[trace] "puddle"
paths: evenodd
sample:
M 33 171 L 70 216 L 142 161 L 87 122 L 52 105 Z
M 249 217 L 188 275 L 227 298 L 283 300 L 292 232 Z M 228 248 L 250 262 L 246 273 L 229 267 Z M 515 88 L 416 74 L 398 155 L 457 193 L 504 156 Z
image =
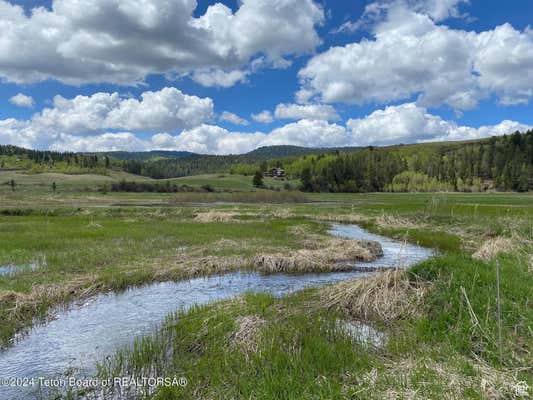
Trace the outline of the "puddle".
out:
M 362 343 L 364 345 L 368 345 L 377 348 L 382 347 L 385 343 L 386 339 L 386 335 L 370 326 L 358 321 L 355 322 L 343 320 L 337 320 L 336 325 L 339 330 L 351 338 L 357 341 Z
M 46 263 L 44 260 L 41 262 L 34 262 L 29 264 L 17 265 L 4 265 L 0 266 L 0 277 L 5 276 L 11 277 L 17 274 L 28 272 L 32 272 L 44 267 L 46 267 Z
M 316 274 L 288 275 L 283 274 L 265 275 L 254 273 L 237 273 L 193 279 L 187 281 L 158 283 L 129 289 L 123 292 L 98 295 L 83 304 L 73 305 L 67 309 L 57 311 L 56 319 L 32 329 L 11 347 L 0 352 L 0 377 L 59 377 L 68 370 L 77 371 L 76 376 L 93 376 L 96 362 L 113 353 L 117 348 L 131 344 L 136 337 L 147 335 L 154 331 L 170 312 L 233 297 L 246 292 L 267 292 L 279 296 L 308 287 L 335 283 L 368 274 L 355 271 Z M 354 225 L 333 225 L 330 234 L 355 239 L 380 241 L 385 256 L 365 265 L 376 267 L 391 267 L 400 262 L 403 267 L 433 256 L 433 251 L 415 245 L 405 244 L 377 235 L 372 234 Z M 32 388 L 0 387 L 0 397 L 13 400 L 39 398 L 31 394 Z

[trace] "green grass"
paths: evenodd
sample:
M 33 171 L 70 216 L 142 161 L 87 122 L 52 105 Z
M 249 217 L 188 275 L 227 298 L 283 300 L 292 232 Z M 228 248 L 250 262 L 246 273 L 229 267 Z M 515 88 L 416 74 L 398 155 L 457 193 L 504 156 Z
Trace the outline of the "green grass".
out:
M 435 282 L 436 286 L 426 299 L 427 313 L 416 322 L 416 334 L 418 338 L 433 346 L 439 346 L 468 355 L 473 354 L 484 359 L 493 365 L 499 365 L 499 353 L 497 336 L 496 277 L 495 262 L 489 263 L 473 260 L 466 254 L 455 253 L 419 264 L 412 269 L 411 273 L 419 278 Z M 533 342 L 533 333 L 531 329 L 533 321 L 533 309 L 529 304 L 533 296 L 533 274 L 528 270 L 527 259 L 520 255 L 509 255 L 499 257 L 501 280 L 500 286 L 502 314 L 504 363 L 511 367 L 518 367 L 527 359 L 532 366 Z M 475 323 L 468 308 L 467 299 L 479 322 Z
M 316 231 L 319 225 L 300 220 L 280 219 L 234 221 L 230 223 L 198 223 L 192 218 L 204 209 L 187 207 L 186 208 L 140 209 L 135 208 L 30 210 L 29 215 L 0 216 L 0 265 L 23 265 L 44 259 L 47 265 L 35 271 L 23 272 L 12 277 L 0 276 L 0 293 L 12 291 L 34 297 L 43 304 L 34 315 L 35 309 L 21 307 L 20 314 L 13 314 L 8 311 L 13 305 L 13 299 L 4 304 L 0 300 L 0 318 L 11 322 L 0 327 L 0 339 L 5 342 L 15 331 L 28 324 L 32 316 L 42 316 L 50 304 L 72 299 L 79 292 L 89 287 L 99 289 L 120 289 L 152 280 L 163 272 L 168 272 L 168 278 L 186 276 L 187 271 L 175 262 L 181 258 L 199 258 L 207 256 L 251 256 L 267 248 L 277 249 L 297 248 L 299 238 L 290 234 L 291 226 L 304 224 Z M 52 293 L 60 292 L 52 298 L 35 295 L 35 287 L 50 287 Z M 229 247 L 215 245 L 223 239 L 237 244 Z M 67 288 L 75 284 L 72 295 L 62 293 L 62 287 Z M 205 266 L 205 274 L 218 272 Z M 176 253 L 182 253 L 184 257 L 176 258 Z
M 154 336 L 140 339 L 134 347 L 122 349 L 102 366 L 100 374 L 152 374 L 154 370 L 165 376 L 186 376 L 190 384 L 185 388 L 161 389 L 154 398 L 258 398 L 273 399 L 328 398 L 383 399 L 395 391 L 401 399 L 416 391 L 420 398 L 436 399 L 449 392 L 451 398 L 487 399 L 480 382 L 500 374 L 533 383 L 529 367 L 533 364 L 532 307 L 533 275 L 529 266 L 533 236 L 533 194 L 309 194 L 314 203 L 269 204 L 272 198 L 247 193 L 250 184 L 241 176 L 209 176 L 189 178 L 188 185 L 209 185 L 241 193 L 207 193 L 196 199 L 207 204 L 191 204 L 192 197 L 153 193 L 96 193 L 83 191 L 106 177 L 71 176 L 58 181 L 58 194 L 49 193 L 45 174 L 20 177 L 21 186 L 12 194 L 7 186 L 0 188 L 0 264 L 25 264 L 46 256 L 46 268 L 0 279 L 0 338 L 5 342 L 14 332 L 30 325 L 32 318 L 44 315 L 51 306 L 72 300 L 84 289 L 91 288 L 91 293 L 109 289 L 117 290 L 157 279 L 178 279 L 188 276 L 185 267 L 174 260 L 189 256 L 194 261 L 203 257 L 250 256 L 261 251 L 277 251 L 301 248 L 301 237 L 292 233 L 295 226 L 306 225 L 310 232 L 323 234 L 328 224 L 314 222 L 309 219 L 334 216 L 340 219 L 358 216 L 367 229 L 439 249 L 441 256 L 418 265 L 410 271 L 410 279 L 421 279 L 431 287 L 417 316 L 374 325 L 387 334 L 388 342 L 382 349 L 371 348 L 340 331 L 334 320 L 350 318 L 340 310 L 326 310 L 317 301 L 321 292 L 318 288 L 277 300 L 267 295 L 246 295 L 245 300 L 219 303 L 173 314 Z M 500 256 L 504 361 L 500 366 L 497 344 L 494 265 L 473 260 L 471 254 L 484 240 L 498 235 L 520 237 L 522 251 Z M 232 344 L 239 316 L 256 315 L 266 321 L 257 340 L 258 351 L 247 353 Z M 236 220 L 225 223 L 198 223 L 194 216 L 209 209 L 237 213 Z M 14 314 L 12 294 L 30 296 L 38 287 L 53 295 L 36 297 L 37 303 Z M 206 202 L 233 199 L 237 204 L 215 204 Z M 256 196 L 259 204 L 247 204 L 250 196 Z M 452 374 L 458 378 L 454 386 L 448 379 Z M 479 369 L 486 364 L 490 374 Z M 473 323 L 472 312 L 480 323 Z M 72 288 L 73 294 L 60 292 Z
M 197 175 L 174 179 L 170 179 L 171 182 L 179 184 L 184 184 L 197 187 L 201 186 L 208 185 L 218 190 L 255 190 L 252 183 L 252 176 L 225 174 L 205 174 L 203 175 Z M 263 184 L 267 187 L 282 188 L 287 183 L 291 185 L 292 187 L 297 188 L 299 183 L 297 180 L 282 180 L 266 177 Z
M 313 289 L 279 299 L 266 294 L 248 295 L 244 299 L 204 306 L 170 315 L 161 328 L 153 336 L 140 339 L 131 347 L 122 349 L 99 366 L 99 375 L 104 378 L 124 375 L 145 376 L 148 372 L 160 376 L 185 376 L 188 380 L 189 386 L 160 389 L 154 399 L 238 398 L 285 399 L 318 398 L 382 399 L 394 391 L 400 399 L 417 392 L 417 398 L 440 399 L 444 393 L 451 399 L 486 399 L 494 386 L 502 398 L 513 398 L 513 385 L 520 381 L 532 384 L 531 363 L 533 310 L 527 305 L 533 294 L 533 279 L 523 260 L 502 258 L 502 276 L 504 367 L 500 366 L 496 342 L 496 318 L 494 270 L 490 265 L 471 260 L 468 255 L 455 253 L 419 264 L 410 273 L 412 279 L 422 279 L 432 285 L 419 316 L 390 322 L 379 327 L 388 337 L 383 348 L 375 348 L 341 330 L 337 321 L 349 318 L 341 313 L 315 305 L 321 290 Z M 252 315 L 265 321 L 253 339 L 257 347 L 253 352 L 234 344 L 239 318 Z M 474 312 L 479 316 L 482 325 L 474 327 L 462 293 L 464 287 Z

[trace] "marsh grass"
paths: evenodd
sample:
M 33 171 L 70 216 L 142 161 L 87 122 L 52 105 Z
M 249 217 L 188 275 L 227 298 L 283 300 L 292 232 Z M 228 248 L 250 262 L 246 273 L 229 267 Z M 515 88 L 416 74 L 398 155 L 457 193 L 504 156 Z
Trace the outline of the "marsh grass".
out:
M 356 261 L 367 262 L 372 261 L 384 254 L 380 244 L 376 242 L 359 241 L 336 238 L 328 240 L 320 246 L 321 241 L 315 240 L 315 244 L 305 243 L 309 247 L 314 247 L 311 249 L 300 249 L 289 253 L 257 254 L 253 257 L 252 262 L 254 269 L 264 272 L 271 273 L 277 273 L 281 272 L 292 273 L 334 271 L 341 271 L 352 270 L 355 268 L 348 263 Z
M 340 310 L 353 318 L 368 321 L 376 321 L 382 324 L 401 318 L 409 319 L 420 314 L 425 294 L 432 288 L 428 282 L 410 279 L 406 271 L 397 269 L 379 272 L 367 277 L 347 281 L 324 289 L 321 294 L 321 303 L 324 308 Z
M 215 204 L 211 201 L 227 201 L 230 193 L 220 193 L 206 199 L 210 204 L 181 206 L 182 200 L 161 194 L 87 194 L 72 191 L 61 196 L 42 197 L 28 191 L 21 193 L 1 193 L 0 231 L 0 264 L 22 264 L 46 254 L 47 268 L 0 280 L 0 334 L 6 339 L 57 304 L 106 290 L 117 290 L 155 280 L 177 279 L 241 267 L 238 260 L 252 259 L 255 254 L 287 254 L 299 249 L 320 249 L 328 221 L 358 223 L 375 232 L 439 248 L 441 255 L 405 271 L 379 278 L 370 285 L 348 283 L 321 290 L 309 290 L 279 299 L 264 294 L 248 295 L 234 300 L 172 313 L 160 329 L 102 362 L 99 369 L 101 376 L 130 374 L 139 375 L 186 376 L 190 384 L 185 388 L 162 389 L 149 397 L 158 399 L 343 398 L 361 399 L 440 398 L 460 399 L 515 398 L 515 386 L 523 380 L 532 386 L 533 318 L 531 305 L 533 282 L 532 246 L 526 241 L 533 238 L 533 204 L 531 195 L 505 194 L 306 194 L 314 203 L 299 202 L 279 204 L 248 202 L 236 205 Z M 376 327 L 387 336 L 386 346 L 376 349 L 363 345 L 338 328 L 337 320 L 356 320 Z M 471 255 L 486 241 L 496 237 L 519 238 L 519 246 L 510 253 L 507 246 L 489 261 L 474 260 Z M 253 340 L 253 351 L 247 352 L 232 344 L 244 318 L 253 316 L 264 321 Z M 498 353 L 494 257 L 500 261 L 503 361 L 501 366 Z M 237 214 L 239 221 L 199 223 L 192 218 L 208 209 Z
M 470 206 L 449 200 L 413 206 L 400 203 L 398 209 L 410 210 L 385 216 L 381 205 L 372 210 L 341 205 L 312 210 L 306 205 L 295 206 L 287 217 L 292 220 L 299 216 L 312 217 L 321 221 L 357 222 L 376 232 L 439 248 L 442 254 L 405 271 L 389 271 L 361 280 L 346 282 L 322 289 L 309 290 L 278 300 L 266 295 L 250 295 L 236 302 L 200 307 L 173 317 L 141 350 L 124 349 L 100 369 L 105 375 L 127 370 L 138 374 L 152 362 L 142 357 L 157 357 L 159 371 L 186 373 L 192 385 L 184 390 L 170 389 L 161 390 L 153 396 L 158 399 L 199 398 L 262 398 L 441 399 L 500 399 L 527 398 L 531 391 L 517 397 L 520 390 L 533 385 L 533 331 L 531 258 L 532 247 L 529 242 L 531 212 L 513 208 L 495 216 L 494 211 L 504 209 L 501 197 L 495 196 L 496 204 L 491 205 L 483 198 L 475 216 L 465 215 Z M 387 337 L 386 345 L 380 349 L 364 347 L 337 328 L 339 319 L 360 321 L 378 327 Z M 247 356 L 230 344 L 231 339 L 239 329 L 238 319 L 252 314 L 265 321 L 253 352 Z M 519 246 L 499 246 L 487 261 L 473 259 L 471 254 L 496 234 L 507 238 L 520 237 Z M 503 353 L 503 365 L 500 365 L 497 338 L 497 314 L 494 257 L 500 261 Z M 305 235 L 308 227 L 297 224 L 291 228 L 294 235 Z M 299 244 L 312 249 L 316 242 L 303 240 Z M 332 208 L 340 211 L 337 216 L 331 214 Z M 262 215 L 273 214 L 268 209 Z
M 46 318 L 49 307 L 108 290 L 119 290 L 153 281 L 180 279 L 252 267 L 249 258 L 257 252 L 285 251 L 299 248 L 298 240 L 288 231 L 295 223 L 308 225 L 309 232 L 318 232 L 318 224 L 306 222 L 271 218 L 266 220 L 250 219 L 244 224 L 230 219 L 223 223 L 215 221 L 200 223 L 193 219 L 198 213 L 197 208 L 172 208 L 60 209 L 54 210 L 36 209 L 26 215 L 18 214 L 0 217 L 0 264 L 24 264 L 38 256 L 46 255 L 47 265 L 39 270 L 22 272 L 12 277 L 0 276 L 0 318 L 7 323 L 0 324 L 0 341 L 4 344 L 17 332 L 29 325 L 33 319 Z M 233 241 L 239 246 L 220 246 L 220 240 Z M 228 211 L 219 211 L 224 216 Z

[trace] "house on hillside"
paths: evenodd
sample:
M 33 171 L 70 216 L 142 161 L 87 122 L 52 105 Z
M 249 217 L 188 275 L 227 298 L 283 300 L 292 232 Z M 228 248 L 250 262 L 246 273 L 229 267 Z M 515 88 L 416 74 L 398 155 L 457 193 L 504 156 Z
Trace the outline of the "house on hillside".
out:
M 272 168 L 269 170 L 264 172 L 263 175 L 266 177 L 280 178 L 281 179 L 285 178 L 286 174 L 284 169 L 280 167 L 274 167 L 276 168 Z

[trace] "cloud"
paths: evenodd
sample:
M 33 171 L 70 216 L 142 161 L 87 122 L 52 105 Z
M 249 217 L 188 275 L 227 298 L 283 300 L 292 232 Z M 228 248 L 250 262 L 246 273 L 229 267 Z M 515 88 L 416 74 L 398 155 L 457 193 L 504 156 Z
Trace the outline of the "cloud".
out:
M 264 146 L 288 144 L 292 145 L 320 147 L 342 145 L 346 142 L 346 131 L 344 127 L 334 124 L 330 124 L 326 121 L 312 120 L 301 120 L 276 129 L 268 133 L 258 132 L 250 133 L 232 132 L 220 127 L 211 125 L 204 125 L 185 131 L 178 135 L 158 134 L 153 136 L 152 140 L 156 148 L 176 149 L 206 154 L 238 154 L 248 152 L 258 147 Z
M 208 154 L 235 154 L 247 152 L 259 146 L 259 143 L 266 138 L 267 134 L 261 133 L 249 133 L 231 132 L 218 126 L 208 125 L 204 125 L 185 131 L 178 135 L 163 134 L 153 135 L 152 140 L 157 148 L 168 149 L 178 149 L 197 153 Z
M 365 15 L 371 15 L 373 38 L 332 48 L 311 58 L 305 67 L 298 72 L 302 87 L 296 96 L 306 101 L 315 98 L 328 103 L 340 102 L 359 105 L 369 103 L 386 104 L 394 101 L 407 100 L 416 97 L 419 105 L 427 107 L 437 107 L 445 104 L 457 110 L 466 110 L 475 108 L 481 100 L 496 96 L 501 104 L 527 103 L 533 95 L 533 30 L 518 31 L 508 24 L 480 33 L 452 29 L 436 22 L 450 16 L 457 15 L 460 1 L 435 1 L 426 2 L 395 1 L 374 3 L 368 6 Z
M 252 119 L 253 119 L 258 122 L 267 124 L 273 122 L 273 117 L 271 112 L 267 110 L 264 110 L 260 112 L 261 113 L 251 115 Z
M 192 79 L 203 86 L 208 87 L 221 87 L 225 88 L 230 87 L 234 85 L 239 82 L 244 82 L 249 74 L 251 72 L 243 70 L 234 70 L 226 72 L 220 69 L 201 69 L 203 70 L 198 70 L 193 73 Z
M 134 134 L 130 132 L 119 132 L 117 133 L 106 133 L 95 136 L 87 137 L 65 134 L 60 135 L 60 139 L 54 142 L 50 147 L 50 149 L 58 151 L 96 152 L 105 151 L 145 151 L 151 149 L 153 145 L 148 141 L 143 140 L 139 138 Z
M 426 108 L 418 106 L 414 103 L 407 103 L 396 106 L 389 106 L 384 109 L 375 111 L 361 119 L 349 119 L 346 124 L 352 145 L 360 146 L 373 145 L 388 145 L 402 143 L 411 143 L 433 141 L 466 140 L 513 133 L 518 130 L 526 131 L 532 127 L 513 121 L 504 120 L 500 124 L 489 126 L 482 126 L 478 128 L 457 125 L 454 121 L 445 120 L 438 116 L 428 113 Z
M 340 120 L 340 117 L 333 106 L 329 105 L 313 104 L 302 105 L 298 104 L 284 104 L 282 103 L 277 105 L 274 114 L 276 119 L 291 119 L 295 120 L 302 119 L 313 119 L 335 121 Z
M 33 98 L 30 96 L 25 95 L 21 93 L 18 93 L 18 94 L 10 98 L 9 101 L 10 103 L 19 107 L 32 108 L 33 108 L 35 103 Z
M 72 99 L 55 96 L 54 107 L 43 110 L 27 120 L 8 119 L 0 120 L 0 143 L 17 145 L 28 148 L 81 151 L 104 151 L 115 150 L 138 151 L 154 149 L 182 150 L 208 154 L 237 154 L 247 152 L 261 146 L 280 145 L 293 145 L 309 147 L 328 147 L 382 145 L 434 141 L 474 139 L 528 130 L 530 126 L 507 120 L 495 125 L 477 127 L 461 126 L 455 122 L 430 113 L 427 109 L 413 102 L 379 109 L 364 117 L 348 120 L 345 126 L 322 119 L 302 119 L 265 132 L 248 132 L 234 131 L 206 123 L 214 113 L 211 99 L 203 99 L 193 96 L 188 96 L 173 88 L 165 88 L 158 92 L 144 92 L 140 99 L 122 98 L 116 93 L 97 93 L 91 96 L 78 96 Z M 244 123 L 245 119 L 226 111 L 219 116 L 221 120 Z M 273 117 L 267 110 L 265 115 Z
M 32 118 L 32 123 L 40 127 L 67 133 L 89 133 L 109 129 L 148 131 L 179 130 L 196 126 L 210 120 L 214 117 L 213 102 L 210 98 L 201 98 L 184 94 L 176 88 L 166 87 L 157 92 L 147 91 L 141 94 L 141 99 L 131 98 L 123 98 L 117 93 L 96 93 L 90 96 L 79 95 L 72 99 L 67 99 L 61 96 L 54 96 L 53 108 L 46 108 Z
M 390 8 L 401 6 L 426 15 L 437 22 L 445 20 L 449 18 L 467 18 L 468 14 L 460 11 L 460 5 L 469 4 L 471 0 L 382 0 L 372 2 L 366 5 L 362 16 L 357 21 L 347 21 L 338 28 L 332 31 L 333 33 L 348 32 L 354 32 L 361 29 L 372 28 L 376 23 L 384 21 Z
M 228 86 L 244 79 L 235 71 L 245 66 L 256 56 L 262 55 L 269 64 L 274 67 L 286 64 L 285 57 L 311 52 L 321 42 L 314 28 L 324 22 L 323 9 L 312 0 L 242 0 L 235 12 L 221 3 L 211 4 L 203 15 L 195 16 L 197 0 L 145 0 L 141 1 L 119 0 L 53 0 L 50 9 L 42 7 L 35 8 L 27 15 L 22 7 L 4 0 L 0 1 L 0 76 L 9 81 L 23 83 L 54 79 L 69 84 L 104 82 L 132 85 L 142 82 L 147 75 L 160 73 L 180 75 L 194 73 L 193 78 L 202 84 Z
M 249 123 L 246 119 L 242 118 L 235 114 L 227 111 L 224 111 L 219 118 L 220 121 L 224 121 L 229 122 L 235 125 L 241 125 L 245 126 L 250 124 Z

